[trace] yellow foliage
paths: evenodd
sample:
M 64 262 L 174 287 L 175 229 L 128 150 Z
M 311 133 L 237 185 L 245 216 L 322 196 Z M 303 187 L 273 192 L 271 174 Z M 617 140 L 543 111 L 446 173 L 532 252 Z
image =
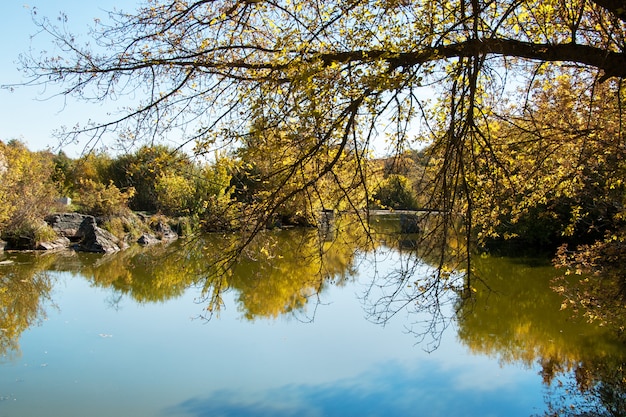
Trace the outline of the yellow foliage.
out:
M 116 187 L 112 181 L 107 185 L 88 179 L 81 179 L 77 203 L 80 205 L 83 212 L 89 214 L 97 216 L 123 215 L 129 211 L 128 204 L 129 199 L 136 193 L 132 187 L 123 192 Z
M 58 197 L 55 187 L 51 180 L 53 169 L 51 155 L 40 152 L 30 152 L 21 142 L 12 141 L 7 144 L 0 142 L 0 232 L 7 233 L 19 230 L 25 227 L 29 228 L 34 224 L 41 221 L 45 215 L 51 212 L 55 206 L 55 202 Z

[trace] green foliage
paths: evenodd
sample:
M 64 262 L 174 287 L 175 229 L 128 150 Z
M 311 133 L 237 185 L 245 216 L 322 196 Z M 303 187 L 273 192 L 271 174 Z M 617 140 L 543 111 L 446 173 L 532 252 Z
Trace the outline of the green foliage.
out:
M 80 188 L 78 191 L 78 199 L 77 203 L 80 207 L 83 213 L 98 216 L 115 216 L 127 214 L 129 212 L 128 203 L 135 193 L 134 189 L 130 188 L 123 192 L 119 189 L 111 182 L 107 185 L 88 179 L 80 179 Z
M 189 220 L 186 225 L 195 227 L 200 223 L 208 230 L 224 230 L 238 227 L 239 205 L 231 199 L 231 182 L 233 161 L 221 155 L 211 164 L 192 163 L 182 154 L 164 147 L 144 147 L 135 154 L 113 158 L 103 153 L 91 153 L 74 160 L 61 153 L 55 156 L 44 153 L 31 153 L 20 142 L 13 142 L 0 148 L 0 174 L 4 180 L 0 185 L 0 195 L 7 204 L 0 204 L 0 231 L 19 235 L 27 233 L 32 239 L 41 218 L 57 207 L 55 201 L 60 193 L 72 197 L 79 211 L 97 216 L 111 217 L 128 215 L 131 202 L 137 204 L 136 208 L 154 208 L 160 213 L 171 217 L 186 216 Z M 135 226 L 127 224 L 109 224 L 110 231 L 119 236 L 138 231 Z M 127 184 L 138 183 L 146 195 L 138 197 L 134 187 L 121 188 L 117 184 Z
M 285 131 L 269 126 L 260 121 L 254 124 L 244 144 L 237 151 L 237 159 L 239 163 L 233 175 L 234 196 L 238 201 L 246 203 L 250 208 L 250 218 L 248 223 L 263 226 L 279 224 L 315 225 L 317 215 L 322 209 L 343 210 L 358 210 L 366 207 L 366 195 L 365 180 L 369 172 L 365 159 L 357 150 L 345 150 L 339 143 L 331 146 L 320 143 L 318 127 L 313 120 L 302 126 L 285 126 Z
M 165 190 L 166 185 L 175 185 L 179 186 L 192 177 L 191 164 L 186 156 L 180 151 L 163 146 L 144 146 L 132 154 L 123 155 L 112 161 L 109 172 L 110 178 L 119 189 L 132 187 L 137 191 L 130 200 L 129 205 L 132 210 L 155 212 L 162 208 L 160 202 L 164 204 L 163 209 L 170 211 L 185 210 L 183 201 L 178 200 L 185 192 L 185 188 L 180 189 Z M 171 190 L 173 197 L 167 195 Z
M 199 222 L 197 217 L 186 216 L 173 219 L 172 229 L 181 237 L 189 237 L 193 235 L 195 231 L 199 230 Z
M 534 98 L 534 105 L 521 108 L 514 104 L 507 104 L 502 111 L 518 115 L 514 118 L 490 123 L 490 147 L 475 148 L 474 168 L 469 176 L 467 185 L 472 191 L 475 230 L 480 240 L 515 239 L 531 244 L 550 244 L 555 246 L 564 241 L 588 242 L 603 238 L 608 231 L 619 231 L 623 226 L 624 198 L 625 154 L 620 142 L 625 132 L 621 122 L 620 83 L 596 84 L 590 93 L 577 75 L 548 73 L 537 77 L 531 91 Z
M 39 243 L 54 241 L 58 237 L 55 231 L 41 218 L 25 220 L 18 224 L 14 224 L 9 228 L 2 232 L 1 238 L 8 241 L 11 247 L 18 250 L 22 249 L 31 250 L 36 248 Z
M 140 237 L 142 233 L 150 232 L 149 226 L 144 223 L 139 217 L 131 213 L 123 213 L 123 215 L 111 216 L 106 216 L 101 227 L 108 231 L 121 240 L 127 238 L 131 241 L 135 241 Z
M 159 212 L 168 215 L 189 215 L 191 211 L 195 192 L 195 183 L 181 175 L 163 173 L 155 180 L 154 189 L 156 197 L 156 205 Z
M 213 164 L 204 166 L 201 169 L 196 184 L 195 203 L 193 211 L 201 220 L 204 228 L 208 230 L 231 230 L 241 227 L 240 221 L 242 205 L 233 199 L 233 188 L 231 184 L 233 178 L 232 169 L 234 163 L 232 159 L 222 156 L 218 156 Z
M 415 210 L 419 208 L 415 195 L 415 191 L 412 187 L 409 179 L 399 174 L 393 174 L 383 180 L 374 193 L 373 197 L 378 208 L 389 208 L 397 210 Z
M 92 180 L 90 181 L 106 184 L 111 180 L 112 158 L 107 154 L 102 152 L 98 153 L 91 152 L 82 156 L 70 163 L 65 164 L 69 169 L 69 173 L 72 183 L 72 191 L 75 193 L 81 186 L 80 180 Z
M 76 178 L 75 165 L 75 161 L 68 157 L 65 153 L 61 151 L 53 157 L 54 169 L 51 176 L 52 181 L 56 184 L 61 196 L 73 196 L 75 188 L 74 178 Z

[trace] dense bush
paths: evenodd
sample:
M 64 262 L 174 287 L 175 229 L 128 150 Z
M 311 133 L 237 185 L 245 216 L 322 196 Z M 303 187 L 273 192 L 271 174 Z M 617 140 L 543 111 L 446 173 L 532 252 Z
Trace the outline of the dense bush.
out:
M 373 196 L 377 208 L 388 208 L 398 210 L 414 210 L 418 209 L 418 204 L 415 192 L 412 187 L 408 178 L 398 174 L 392 174 L 385 178 L 377 188 Z
M 41 223 L 43 217 L 54 209 L 59 194 L 51 178 L 53 170 L 52 155 L 46 152 L 30 152 L 23 143 L 14 140 L 5 144 L 0 141 L 0 233 L 5 240 L 18 237 L 36 243 L 49 235 Z
M 176 216 L 192 214 L 193 202 L 196 190 L 195 183 L 181 175 L 174 173 L 162 173 L 155 181 L 154 188 L 156 201 L 155 205 L 158 211 L 166 215 Z
M 123 215 L 129 213 L 128 203 L 129 199 L 135 194 L 135 190 L 130 188 L 123 192 L 119 189 L 111 182 L 107 185 L 88 179 L 80 179 L 80 187 L 78 191 L 78 199 L 77 203 L 83 213 L 98 216 L 110 216 Z
M 192 178 L 193 165 L 187 156 L 178 150 L 159 145 L 160 146 L 145 146 L 139 149 L 134 153 L 121 156 L 112 161 L 108 174 L 108 179 L 112 180 L 117 187 L 121 189 L 133 187 L 136 192 L 129 202 L 131 210 L 154 212 L 160 210 L 159 193 L 157 189 L 159 181 L 164 177 L 166 182 L 175 177 Z M 161 197 L 161 201 L 168 209 L 176 202 L 166 201 L 166 197 Z

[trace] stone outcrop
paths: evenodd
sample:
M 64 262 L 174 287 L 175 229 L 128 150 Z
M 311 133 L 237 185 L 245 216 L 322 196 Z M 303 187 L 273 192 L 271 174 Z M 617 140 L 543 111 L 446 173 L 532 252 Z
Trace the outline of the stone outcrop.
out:
M 104 253 L 109 253 L 116 252 L 126 247 L 125 243 L 121 241 L 111 233 L 99 227 L 98 226 L 96 220 L 93 216 L 86 216 L 78 229 L 77 236 L 80 236 L 80 240 L 77 245 L 76 249 L 87 252 Z
M 57 234 L 59 238 L 51 242 L 43 242 L 38 245 L 37 249 L 44 250 L 53 250 L 71 247 L 76 250 L 90 252 L 103 253 L 107 253 L 119 251 L 123 246 L 122 242 L 116 237 L 109 232 L 99 227 L 95 217 L 93 216 L 76 213 L 56 213 L 45 217 L 45 220 L 48 224 Z
M 40 242 L 35 249 L 40 250 L 44 250 L 49 251 L 56 250 L 60 250 L 68 248 L 71 244 L 71 241 L 67 237 L 63 236 L 59 236 L 56 240 L 48 242 Z
M 75 213 L 56 213 L 45 217 L 44 219 L 53 230 L 59 235 L 67 238 L 73 241 L 79 240 L 81 237 L 79 232 L 81 225 L 86 218 L 96 219 L 92 216 Z
M 178 234 L 172 230 L 168 224 L 161 220 L 160 220 L 155 223 L 151 223 L 150 228 L 153 233 L 143 233 L 136 242 L 139 244 L 145 246 L 175 240 L 178 238 Z
M 162 221 L 158 221 L 155 225 L 151 225 L 153 230 L 161 240 L 168 241 L 175 240 L 178 238 L 178 234 L 172 230 L 170 226 L 166 223 Z
M 111 253 L 127 248 L 128 244 L 111 233 L 98 225 L 99 220 L 94 216 L 75 213 L 55 213 L 45 217 L 45 222 L 56 232 L 57 238 L 50 241 L 38 243 L 35 248 L 32 238 L 24 238 L 23 242 L 17 238 L 8 243 L 0 241 L 0 252 L 7 246 L 6 250 L 43 250 L 50 251 L 70 248 L 77 251 L 101 253 Z M 142 245 L 150 245 L 174 240 L 178 238 L 178 234 L 162 219 L 151 222 L 148 215 L 131 215 L 123 220 L 131 224 L 139 224 L 138 227 L 146 230 L 136 242 Z M 129 236 L 126 236 L 125 240 L 129 240 Z

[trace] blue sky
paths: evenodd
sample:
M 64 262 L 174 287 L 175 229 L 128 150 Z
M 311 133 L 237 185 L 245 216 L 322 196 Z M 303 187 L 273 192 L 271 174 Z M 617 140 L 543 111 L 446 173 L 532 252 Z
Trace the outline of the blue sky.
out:
M 106 11 L 115 8 L 130 12 L 138 7 L 139 0 L 101 0 L 97 2 L 86 0 L 25 0 L 4 0 L 2 6 L 3 21 L 0 30 L 3 40 L 0 44 L 0 54 L 2 58 L 0 66 L 0 85 L 18 84 L 24 80 L 17 68 L 18 54 L 27 52 L 31 44 L 31 37 L 37 30 L 31 18 L 31 11 L 36 8 L 39 16 L 46 16 L 54 20 L 62 10 L 67 14 L 69 26 L 74 33 L 85 35 L 95 18 L 106 18 Z M 26 143 L 31 150 L 38 150 L 56 146 L 56 141 L 51 133 L 62 125 L 69 126 L 85 122 L 90 118 L 97 117 L 97 113 L 103 111 L 96 106 L 91 106 L 80 103 L 65 102 L 59 97 L 45 100 L 54 92 L 40 87 L 20 87 L 11 92 L 4 88 L 0 90 L 0 140 L 19 139 Z M 78 152 L 82 147 L 70 147 L 65 149 L 69 154 Z M 42 40 L 35 47 L 49 48 L 51 44 Z
M 96 2 L 88 0 L 25 0 L 3 0 L 2 8 L 4 19 L 0 28 L 3 41 L 0 45 L 0 86 L 22 84 L 25 80 L 17 69 L 19 54 L 28 52 L 32 45 L 34 51 L 51 50 L 53 45 L 45 36 L 35 37 L 35 44 L 30 38 L 38 31 L 30 15 L 35 8 L 39 17 L 47 17 L 53 20 L 63 11 L 68 17 L 67 25 L 72 33 L 82 38 L 85 42 L 89 40 L 87 33 L 96 18 L 106 21 L 107 11 L 115 9 L 132 13 L 144 1 L 140 0 L 100 0 Z M 99 105 L 73 101 L 67 98 L 54 96 L 56 86 L 42 87 L 22 87 L 11 90 L 4 88 L 0 89 L 0 140 L 20 139 L 32 150 L 52 149 L 57 150 L 58 142 L 52 134 L 63 126 L 70 127 L 79 124 L 83 125 L 90 120 L 101 121 L 109 120 L 106 115 L 107 111 L 113 111 L 117 108 L 114 104 L 107 107 Z M 83 151 L 85 143 L 73 145 L 66 145 L 63 149 L 69 156 L 76 157 Z M 377 154 L 386 154 L 388 150 L 382 134 L 374 143 L 374 149 Z

